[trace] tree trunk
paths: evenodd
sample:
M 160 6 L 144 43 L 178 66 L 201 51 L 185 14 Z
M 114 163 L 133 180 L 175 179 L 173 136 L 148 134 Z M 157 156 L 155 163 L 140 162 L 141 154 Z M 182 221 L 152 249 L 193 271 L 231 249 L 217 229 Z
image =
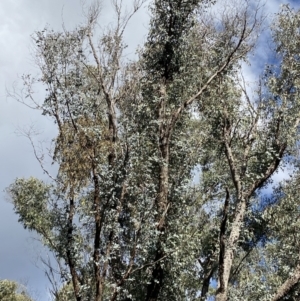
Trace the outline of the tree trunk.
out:
M 100 204 L 100 197 L 99 195 L 100 191 L 99 182 L 98 178 L 96 174 L 95 168 L 93 165 L 93 170 L 94 192 L 94 209 L 95 213 L 94 217 L 95 221 L 95 226 L 94 247 L 94 252 L 93 256 L 94 264 L 94 274 L 95 278 L 96 292 L 95 301 L 101 301 L 102 299 L 103 291 L 103 287 L 102 278 L 100 272 L 100 243 L 101 225 Z
M 161 163 L 159 175 L 159 190 L 157 199 L 156 204 L 158 209 L 157 224 L 157 230 L 160 232 L 156 246 L 156 250 L 154 262 L 156 262 L 153 269 L 151 278 L 150 283 L 147 288 L 147 294 L 146 301 L 154 301 L 158 299 L 161 289 L 163 285 L 164 275 L 164 270 L 161 265 L 161 261 L 165 254 L 162 244 L 165 239 L 164 234 L 166 226 L 165 216 L 166 216 L 168 208 L 168 191 L 169 169 L 169 142 L 167 138 L 163 136 L 160 140 L 160 148 L 162 161 Z
M 68 243 L 67 252 L 67 258 L 71 276 L 72 278 L 72 283 L 76 300 L 77 301 L 81 301 L 80 290 L 80 285 L 78 277 L 75 266 L 75 263 L 73 259 L 72 250 L 73 230 L 73 218 L 75 213 L 75 209 L 74 200 L 70 199 L 69 205 L 70 204 L 69 210 L 68 223 L 68 234 L 67 232 L 68 238 L 67 237 Z
M 246 202 L 243 198 L 239 202 L 237 210 L 232 226 L 231 232 L 227 243 L 225 247 L 224 257 L 222 261 L 223 263 L 219 268 L 219 285 L 216 296 L 216 301 L 226 301 L 228 292 L 228 286 L 231 269 L 234 257 L 235 248 L 240 235 L 241 227 L 243 220 L 246 208 Z

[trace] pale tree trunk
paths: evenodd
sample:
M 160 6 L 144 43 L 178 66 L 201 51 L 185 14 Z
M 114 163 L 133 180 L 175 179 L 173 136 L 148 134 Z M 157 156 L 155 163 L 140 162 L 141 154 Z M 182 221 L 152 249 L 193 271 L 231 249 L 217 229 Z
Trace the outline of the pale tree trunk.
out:
M 237 213 L 234 220 L 229 238 L 225 249 L 223 261 L 223 265 L 219 267 L 219 285 L 216 296 L 216 301 L 227 301 L 228 287 L 230 273 L 234 257 L 235 248 L 240 235 L 241 228 L 243 221 L 246 208 L 246 203 L 243 199 L 239 201 Z

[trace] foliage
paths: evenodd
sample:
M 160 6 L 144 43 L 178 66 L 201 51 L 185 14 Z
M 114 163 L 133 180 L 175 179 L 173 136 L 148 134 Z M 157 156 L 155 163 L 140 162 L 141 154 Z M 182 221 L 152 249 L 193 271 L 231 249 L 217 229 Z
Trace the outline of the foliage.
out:
M 28 96 L 42 113 L 53 119 L 58 131 L 50 157 L 59 167 L 58 175 L 46 183 L 34 178 L 16 180 L 8 189 L 20 221 L 28 229 L 37 232 L 57 260 L 57 276 L 52 272 L 47 274 L 53 285 L 53 293 L 57 301 L 110 300 L 218 300 L 296 300 L 300 276 L 298 227 L 299 203 L 295 191 L 299 182 L 297 150 L 299 135 L 299 13 L 285 5 L 279 13 L 272 28 L 277 57 L 276 65 L 267 66 L 265 74 L 258 82 L 256 92 L 250 95 L 242 75 L 241 64 L 254 48 L 263 19 L 258 3 L 239 4 L 229 1 L 223 14 L 215 16 L 210 8 L 214 1 L 155 0 L 150 7 L 152 17 L 147 40 L 134 61 L 126 60 L 123 53 L 126 46 L 121 39 L 127 23 L 144 1 L 134 1 L 132 13 L 123 15 L 121 2 L 113 1 L 117 17 L 116 25 L 104 29 L 97 41 L 94 34 L 100 7 L 92 5 L 86 24 L 71 31 L 57 32 L 46 29 L 35 34 L 36 60 L 41 72 L 40 78 L 23 77 Z M 272 176 L 280 169 L 289 166 L 294 172 L 292 179 L 279 185 L 266 197 L 264 189 L 272 184 Z M 40 105 L 35 101 L 31 87 L 36 81 L 46 86 L 46 99 Z M 43 157 L 34 152 L 41 165 Z M 294 39 L 287 38 L 287 31 Z
M 32 300 L 28 295 L 25 290 L 23 286 L 20 285 L 16 282 L 8 280 L 0 280 L 0 299 L 3 301 L 32 301 Z

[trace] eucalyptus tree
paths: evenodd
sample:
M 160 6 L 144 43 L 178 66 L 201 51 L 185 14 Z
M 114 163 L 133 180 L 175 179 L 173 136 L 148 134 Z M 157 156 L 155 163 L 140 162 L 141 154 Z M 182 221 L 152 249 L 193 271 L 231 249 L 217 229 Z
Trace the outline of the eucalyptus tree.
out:
M 128 277 L 132 268 L 134 258 L 128 262 L 128 257 L 135 253 L 137 239 L 133 237 L 128 238 L 131 242 L 123 252 L 122 245 L 126 240 L 127 230 L 122 220 L 122 215 L 126 216 L 128 202 L 124 202 L 126 173 L 128 168 L 129 147 L 125 129 L 121 128 L 117 115 L 118 103 L 128 95 L 136 95 L 134 85 L 124 87 L 124 82 L 130 80 L 131 74 L 127 74 L 130 66 L 123 67 L 121 59 L 122 52 L 125 46 L 122 40 L 123 32 L 129 20 L 145 1 L 134 1 L 132 13 L 123 17 L 119 1 L 114 1 L 117 22 L 116 27 L 105 30 L 96 46 L 93 36 L 99 11 L 99 5 L 92 6 L 88 15 L 88 24 L 78 28 L 72 32 L 54 32 L 46 29 L 36 33 L 34 40 L 36 44 L 36 61 L 41 71 L 41 77 L 37 80 L 47 86 L 47 95 L 42 105 L 38 105 L 44 115 L 52 117 L 58 128 L 58 132 L 53 153 L 53 161 L 59 164 L 59 173 L 50 185 L 32 178 L 27 180 L 17 180 L 10 190 L 16 205 L 16 209 L 24 226 L 41 234 L 45 243 L 56 256 L 62 280 L 72 280 L 76 300 L 94 299 L 102 300 L 105 294 L 110 294 L 113 301 L 119 293 L 119 288 Z M 26 75 L 24 81 L 28 89 L 28 95 L 32 100 L 31 86 L 35 80 Z M 122 134 L 122 139 L 117 138 Z
M 54 285 L 53 294 L 57 300 L 169 300 L 205 300 L 211 296 L 218 300 L 278 300 L 288 294 L 295 294 L 295 286 L 298 281 L 298 267 L 296 258 L 285 264 L 295 272 L 289 279 L 289 269 L 272 272 L 265 267 L 276 257 L 276 241 L 283 241 L 286 236 L 268 217 L 280 214 L 283 201 L 264 203 L 260 192 L 271 180 L 272 175 L 293 155 L 298 137 L 299 108 L 297 43 L 285 37 L 284 31 L 299 36 L 298 13 L 286 8 L 280 12 L 273 29 L 274 43 L 278 46 L 280 73 L 271 65 L 267 70 L 268 76 L 261 80 L 255 96 L 251 97 L 240 77 L 241 63 L 254 47 L 262 20 L 259 3 L 255 7 L 248 1 L 243 4 L 230 3 L 217 18 L 210 9 L 213 1 L 156 0 L 150 5 L 151 19 L 147 41 L 139 51 L 135 61 L 125 60 L 123 34 L 132 15 L 145 3 L 141 0 L 134 1 L 132 12 L 123 15 L 121 1 L 115 0 L 116 24 L 107 28 L 96 39 L 99 5 L 91 6 L 86 24 L 71 31 L 57 32 L 47 29 L 35 34 L 36 60 L 41 72 L 40 78 L 24 77 L 26 95 L 41 112 L 53 119 L 58 131 L 50 157 L 59 167 L 58 174 L 47 183 L 34 178 L 16 180 L 8 189 L 21 223 L 27 228 L 38 233 L 57 261 L 57 272 L 63 285 L 63 289 L 56 287 L 55 270 L 50 265 L 48 275 Z M 46 85 L 46 97 L 40 105 L 34 98 L 32 85 L 36 82 Z M 197 165 L 200 169 L 199 185 L 194 183 L 193 178 Z M 45 171 L 41 155 L 35 149 L 35 155 Z M 291 240 L 286 239 L 286 249 L 296 251 L 289 247 Z M 30 131 L 26 136 L 33 141 Z
M 283 7 L 276 19 L 272 28 L 274 43 L 278 62 L 277 66 L 267 66 L 265 75 L 260 81 L 254 96 L 250 98 L 242 78 L 239 85 L 232 86 L 221 80 L 219 84 L 220 97 L 211 99 L 204 112 L 205 123 L 210 125 L 211 133 L 205 137 L 204 145 L 208 145 L 203 157 L 202 180 L 203 191 L 219 210 L 214 212 L 220 214 L 218 237 L 218 247 L 212 246 L 209 260 L 205 258 L 204 263 L 209 265 L 208 275 L 218 283 L 218 288 L 213 294 L 217 300 L 284 300 L 289 297 L 297 299 L 297 287 L 299 280 L 299 270 L 297 245 L 294 249 L 294 230 L 288 236 L 285 228 L 298 223 L 284 211 L 284 207 L 294 206 L 293 213 L 297 215 L 299 205 L 295 197 L 292 201 L 286 195 L 286 190 L 296 190 L 295 181 L 286 182 L 287 189 L 280 186 L 275 190 L 272 197 L 265 197 L 262 189 L 271 183 L 271 177 L 279 167 L 289 166 L 294 171 L 298 169 L 297 150 L 299 135 L 299 89 L 298 56 L 299 14 L 288 7 Z M 291 257 L 287 264 L 281 257 L 288 249 Z M 284 224 L 289 218 L 291 219 L 290 225 Z M 221 197 L 225 198 L 221 210 Z M 212 265 L 211 260 L 218 263 Z M 293 36 L 295 40 L 286 37 Z
M 207 94 L 218 96 L 218 84 L 221 78 L 226 78 L 238 65 L 240 59 L 245 58 L 247 54 L 252 48 L 259 22 L 255 15 L 249 16 L 247 11 L 248 7 L 243 7 L 224 14 L 219 25 L 211 22 L 210 15 L 205 13 L 204 3 L 197 1 L 188 3 L 169 1 L 155 1 L 153 16 L 142 62 L 145 66 L 146 83 L 142 88 L 147 102 L 145 106 L 151 105 L 150 120 L 157 120 L 151 131 L 158 155 L 159 160 L 157 170 L 154 176 L 158 181 L 158 193 L 155 205 L 157 213 L 156 220 L 158 235 L 154 258 L 157 263 L 152 271 L 152 278 L 147 289 L 147 300 L 156 300 L 161 293 L 161 289 L 166 292 L 165 298 L 172 296 L 173 299 L 186 298 L 187 288 L 178 283 L 175 287 L 176 280 L 181 279 L 176 270 L 176 260 L 170 257 L 173 261 L 172 273 L 177 276 L 172 277 L 165 267 L 168 259 L 161 261 L 166 253 L 164 249 L 173 235 L 177 235 L 182 231 L 174 223 L 187 227 L 182 219 L 190 209 L 184 205 L 187 200 L 190 204 L 190 199 L 184 200 L 183 193 L 188 188 L 186 180 L 191 180 L 190 174 L 200 158 L 195 157 L 196 151 L 202 145 L 196 144 L 192 146 L 193 140 L 189 135 L 193 131 L 190 125 L 193 119 L 192 109 L 201 113 L 208 100 Z M 196 253 L 190 253 L 186 260 L 193 260 L 197 257 Z M 181 272 L 185 270 L 181 264 Z M 189 219 L 190 226 L 194 223 Z M 190 236 L 188 241 L 193 244 Z M 203 132 L 207 132 L 204 126 Z
M 0 299 L 3 301 L 32 301 L 32 300 L 27 293 L 25 287 L 21 286 L 21 285 L 14 281 L 3 279 L 4 280 L 0 280 Z

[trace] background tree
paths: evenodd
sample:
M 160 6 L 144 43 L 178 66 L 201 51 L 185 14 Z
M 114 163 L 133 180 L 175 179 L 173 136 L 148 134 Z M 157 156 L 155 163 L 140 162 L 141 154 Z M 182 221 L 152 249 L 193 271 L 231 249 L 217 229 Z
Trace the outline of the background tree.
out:
M 6 280 L 0 280 L 0 299 L 4 301 L 32 301 L 32 300 L 27 293 L 25 287 L 21 285 L 14 281 Z

